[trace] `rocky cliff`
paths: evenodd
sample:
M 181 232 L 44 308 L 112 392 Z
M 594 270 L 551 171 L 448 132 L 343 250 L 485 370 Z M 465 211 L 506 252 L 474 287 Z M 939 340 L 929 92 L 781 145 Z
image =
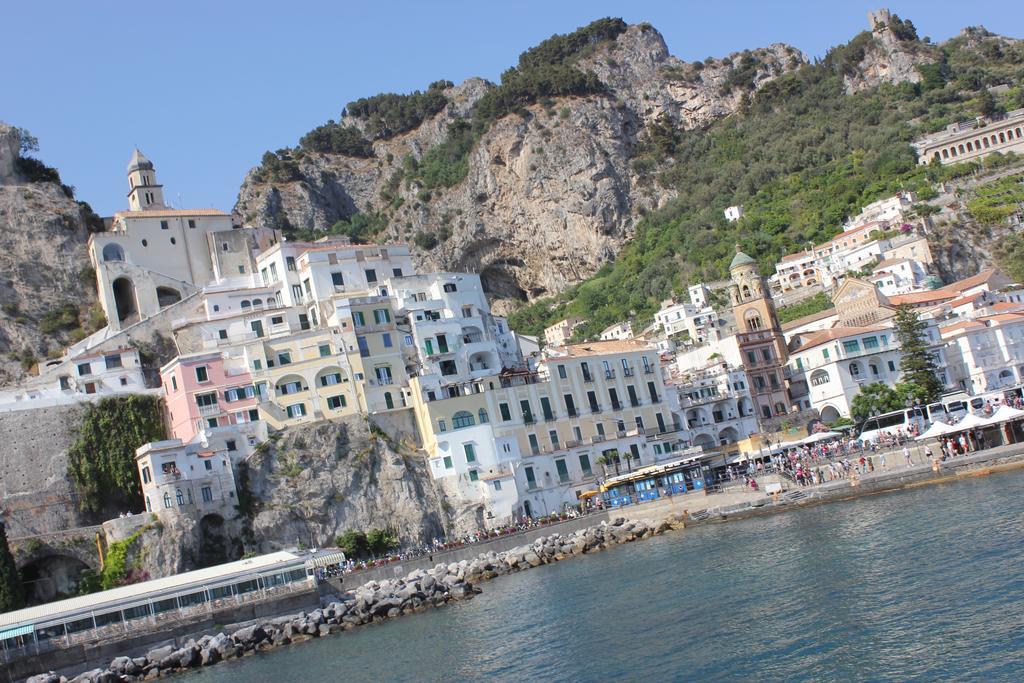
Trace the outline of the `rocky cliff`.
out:
M 288 172 L 273 174 L 260 167 L 248 173 L 234 210 L 244 222 L 296 231 L 324 231 L 355 212 L 385 217 L 388 228 L 375 238 L 413 241 L 421 267 L 481 272 L 487 289 L 498 299 L 522 300 L 561 290 L 590 276 L 630 238 L 640 213 L 661 205 L 674 194 L 644 182 L 631 163 L 646 139 L 648 125 L 660 119 L 679 129 L 697 129 L 737 111 L 752 91 L 806 61 L 799 51 L 781 44 L 691 65 L 670 55 L 661 34 L 647 24 L 625 28 L 616 38 L 584 50 L 573 63 L 578 70 L 596 75 L 602 92 L 578 97 L 542 98 L 498 119 L 479 135 L 467 156 L 465 178 L 451 187 L 429 187 L 409 176 L 408 167 L 447 139 L 451 123 L 469 119 L 483 96 L 497 86 L 477 78 L 443 90 L 447 105 L 410 131 L 372 142 L 372 155 L 365 158 L 298 148 L 279 152 Z M 349 115 L 339 123 L 364 131 L 371 138 L 365 117 Z
M 883 84 L 918 83 L 923 79 L 919 65 L 934 63 L 938 57 L 938 50 L 918 41 L 912 25 L 907 30 L 904 23 L 896 16 L 896 25 L 890 21 L 879 21 L 871 32 L 862 34 L 853 42 L 854 48 L 863 50 L 859 62 L 844 75 L 845 94 L 850 95 L 877 87 Z
M 95 299 L 95 286 L 86 249 L 89 230 L 102 228 L 102 223 L 88 207 L 75 201 L 72 189 L 62 185 L 56 171 L 31 158 L 21 156 L 22 132 L 0 122 L 0 387 L 17 383 L 36 363 L 61 350 L 87 323 L 90 308 Z

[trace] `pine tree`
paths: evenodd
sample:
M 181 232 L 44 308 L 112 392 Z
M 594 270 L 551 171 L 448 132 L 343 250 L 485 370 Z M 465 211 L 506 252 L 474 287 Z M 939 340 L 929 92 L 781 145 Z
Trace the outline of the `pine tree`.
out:
M 925 322 L 921 321 L 917 313 L 908 306 L 899 306 L 895 320 L 896 335 L 900 343 L 902 357 L 900 363 L 902 379 L 897 389 L 909 399 L 918 399 L 924 404 L 940 399 L 944 386 L 937 374 L 938 367 L 934 357 L 928 348 Z
M 0 522 L 0 613 L 8 612 L 22 608 L 25 602 L 24 589 L 21 578 L 8 544 L 4 522 Z

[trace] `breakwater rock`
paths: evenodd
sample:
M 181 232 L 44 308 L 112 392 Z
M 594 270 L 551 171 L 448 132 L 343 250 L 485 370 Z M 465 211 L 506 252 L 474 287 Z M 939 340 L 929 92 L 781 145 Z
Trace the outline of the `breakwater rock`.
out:
M 243 627 L 229 634 L 224 632 L 189 640 L 181 647 L 169 645 L 152 649 L 143 656 L 114 658 L 106 668 L 97 668 L 70 678 L 51 672 L 30 677 L 27 683 L 113 683 L 149 680 L 276 648 L 282 645 L 330 635 L 366 624 L 374 623 L 440 606 L 452 600 L 468 599 L 481 592 L 474 583 L 653 536 L 671 528 L 667 521 L 658 525 L 619 518 L 565 535 L 555 533 L 506 551 L 481 553 L 476 558 L 414 571 L 402 578 L 368 582 L 341 596 L 329 596 L 321 609 L 269 619 Z

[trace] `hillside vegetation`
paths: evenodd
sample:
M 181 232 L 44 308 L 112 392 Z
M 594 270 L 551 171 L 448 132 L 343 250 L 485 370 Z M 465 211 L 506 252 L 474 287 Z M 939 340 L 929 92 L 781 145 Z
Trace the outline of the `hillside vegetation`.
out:
M 768 84 L 748 100 L 742 112 L 698 131 L 681 131 L 670 126 L 649 126 L 644 151 L 633 163 L 650 170 L 645 179 L 655 187 L 676 190 L 679 196 L 641 221 L 634 239 L 592 278 L 554 298 L 540 300 L 513 313 L 511 325 L 531 335 L 566 315 L 579 315 L 589 322 L 577 330 L 577 338 L 590 338 L 612 323 L 633 318 L 646 323 L 663 299 L 685 291 L 685 284 L 724 278 L 736 243 L 757 259 L 763 273 L 771 273 L 779 256 L 802 248 L 808 241 L 821 242 L 840 232 L 843 220 L 866 204 L 902 189 L 921 191 L 935 183 L 974 171 L 976 163 L 950 167 L 918 166 L 910 140 L 958 120 L 1024 106 L 1024 46 L 977 29 L 971 29 L 938 47 L 907 37 L 937 62 L 917 67 L 923 70 L 921 82 L 890 85 L 852 95 L 844 94 L 843 75 L 857 67 L 871 34 L 863 33 L 845 46 L 837 47 L 818 63 L 808 64 Z M 736 223 L 727 224 L 721 210 L 733 204 L 743 204 L 746 216 Z M 986 88 L 1005 84 L 1013 87 L 994 98 Z

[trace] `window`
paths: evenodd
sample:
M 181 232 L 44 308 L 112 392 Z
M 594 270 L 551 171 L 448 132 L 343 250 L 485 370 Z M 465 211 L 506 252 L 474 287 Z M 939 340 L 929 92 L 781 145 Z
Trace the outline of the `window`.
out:
M 149 467 L 147 466 L 142 468 L 142 479 L 144 484 L 151 483 L 152 479 Z
M 209 381 L 208 367 L 204 366 L 197 366 L 195 369 L 195 373 L 197 382 L 204 383 Z
M 747 351 L 747 359 L 751 365 L 757 365 L 757 357 L 755 351 Z
M 176 376 L 172 375 L 171 378 L 172 391 L 177 391 L 178 387 L 177 383 Z
M 390 323 L 391 321 L 390 311 L 387 309 L 374 309 L 374 314 L 375 324 L 383 324 Z
M 523 469 L 527 480 L 527 486 L 529 489 L 536 488 L 536 480 L 535 473 L 532 467 L 527 467 Z
M 529 423 L 534 423 L 534 417 L 532 414 L 532 409 L 528 400 L 521 400 L 520 403 L 523 416 L 524 422 Z
M 318 346 L 319 356 L 322 357 L 326 357 L 331 355 L 331 349 L 329 344 L 322 344 Z
M 393 268 L 393 276 L 396 277 L 402 277 L 403 273 L 401 268 Z
M 566 463 L 564 459 L 558 459 L 555 461 L 556 469 L 560 483 L 565 483 L 569 481 L 569 476 Z
M 763 348 L 762 351 L 762 355 L 765 362 L 771 362 L 773 358 L 771 348 Z
M 472 414 L 466 411 L 459 411 L 453 415 L 452 419 L 453 429 L 465 428 L 473 426 L 475 422 Z
M 208 503 L 212 502 L 213 498 L 211 487 L 205 486 L 201 488 L 201 493 L 202 499 L 204 503 Z
M 310 330 L 310 324 L 309 317 L 304 313 L 299 313 L 298 317 L 300 325 L 300 330 Z M 311 311 L 315 314 L 315 309 L 311 309 Z M 316 322 L 314 318 L 314 323 Z
M 382 340 L 384 348 L 392 348 L 393 346 L 392 337 L 390 333 L 382 333 Z
M 195 402 L 198 407 L 209 407 L 217 405 L 217 396 L 216 392 L 209 392 L 211 393 L 197 394 L 195 396 Z
M 896 367 L 894 361 L 890 360 L 887 363 L 888 368 L 890 372 L 894 372 L 896 371 Z
M 369 357 L 370 355 L 369 349 L 366 337 L 360 336 L 357 339 L 357 343 L 361 357 Z
M 864 348 L 867 350 L 870 349 L 875 349 L 879 347 L 878 339 L 876 337 L 872 336 L 863 339 Z
M 104 356 L 105 367 L 109 370 L 123 367 L 122 360 L 121 356 L 119 354 Z
M 296 418 L 301 417 L 306 415 L 306 409 L 304 403 L 299 403 L 287 407 L 287 413 L 289 418 Z
M 812 373 L 810 380 L 812 386 L 819 386 L 828 383 L 830 379 L 829 373 L 823 370 L 819 370 Z
M 598 422 L 596 425 L 596 429 L 597 433 L 600 438 L 604 438 L 605 437 L 605 433 L 604 426 L 602 423 Z
M 470 481 L 478 481 L 479 477 L 479 474 L 477 470 L 469 470 L 468 472 L 468 476 Z
M 562 379 L 566 379 L 567 377 L 566 366 L 564 365 L 558 365 L 558 376 Z
M 378 384 L 383 386 L 392 384 L 393 382 L 391 367 L 389 366 L 380 366 L 375 368 L 375 375 Z
M 226 340 L 228 337 L 227 330 L 225 329 L 222 329 L 218 330 L 218 338 L 221 340 Z
M 212 470 L 212 462 L 208 459 L 203 461 L 205 470 L 208 471 Z
M 499 410 L 502 421 L 509 421 L 512 419 L 511 417 L 509 405 L 506 403 L 500 403 L 499 406 Z
M 469 443 L 464 444 L 464 451 L 466 459 L 467 464 L 470 464 L 476 462 L 476 458 L 475 451 L 473 444 Z
M 549 398 L 543 395 L 540 399 L 542 414 L 545 420 L 553 420 L 554 416 L 551 407 Z
M 558 435 L 557 430 L 549 430 L 549 439 L 554 450 L 559 448 L 559 439 Z
M 279 277 L 276 267 L 276 263 L 271 262 L 269 265 L 269 270 L 272 281 L 278 281 Z
M 82 363 L 77 366 L 79 376 L 86 376 L 91 374 L 91 367 L 90 363 Z
M 441 432 L 445 432 L 447 431 L 446 424 L 444 419 L 438 419 L 438 431 Z
M 263 323 L 259 320 L 254 320 L 256 321 L 251 321 L 250 326 L 252 331 L 257 338 L 262 338 L 264 335 Z
M 296 270 L 296 262 L 294 257 L 288 256 L 286 258 L 286 268 L 288 271 L 295 272 Z
M 148 242 L 146 239 L 142 239 L 141 242 L 142 246 L 146 247 L 148 246 Z
M 563 398 L 566 410 L 569 417 L 573 417 L 577 416 L 577 411 L 575 406 L 574 397 L 570 394 L 564 394 Z
M 278 353 L 277 361 L 280 366 L 283 366 L 291 363 L 290 352 L 284 351 Z
M 444 468 L 447 469 L 452 469 L 453 467 L 453 462 L 451 457 L 446 455 L 443 459 Z
M 172 505 L 170 494 L 165 492 L 163 499 L 164 507 L 169 509 Z
M 346 407 L 346 399 L 344 395 L 338 395 L 336 396 L 328 397 L 327 404 L 329 408 L 335 410 L 340 409 Z
M 531 449 L 531 453 L 535 455 L 539 454 L 540 450 L 539 446 L 539 442 L 535 434 L 529 434 L 528 437 L 529 444 Z
M 305 278 L 302 283 L 304 292 L 307 297 L 312 297 L 311 286 L 310 278 Z M 272 267 L 273 269 L 273 264 Z
M 341 383 L 341 373 L 333 373 L 331 374 L 325 375 L 320 378 L 320 385 L 323 387 L 335 385 Z
M 844 340 L 843 343 L 843 348 L 844 352 L 849 353 L 854 353 L 859 352 L 860 348 L 858 340 Z
M 253 369 L 257 371 L 262 370 L 262 360 L 260 359 L 254 359 L 252 363 Z
M 293 299 L 297 302 L 302 302 L 303 300 L 302 291 L 300 285 L 292 285 L 292 295 Z
M 178 506 L 184 506 L 184 497 L 181 489 L 176 489 L 176 493 L 175 496 Z
M 284 324 L 284 316 L 271 316 L 271 324 L 275 326 Z
M 360 327 L 365 326 L 365 317 L 363 311 L 354 311 L 352 314 L 352 318 L 355 326 Z
M 161 230 L 167 230 L 169 229 L 169 225 L 168 221 L 164 220 L 160 220 L 160 226 Z
M 501 483 L 500 481 L 496 480 L 492 482 L 494 483 L 493 484 L 495 491 L 500 491 L 502 490 Z
M 579 455 L 579 461 L 582 472 L 584 476 L 592 476 L 592 470 L 589 458 L 589 455 L 584 453 Z
M 375 269 L 366 269 L 365 271 L 366 279 L 368 283 L 377 283 L 377 277 Z
M 281 395 L 289 395 L 303 391 L 303 389 L 301 381 L 291 381 L 293 382 L 282 383 L 277 386 L 277 393 Z
M 478 412 L 478 420 L 480 424 L 486 424 L 489 420 L 487 411 L 482 407 Z
M 825 361 L 829 361 L 830 357 L 828 349 L 823 349 L 822 352 L 823 358 Z

